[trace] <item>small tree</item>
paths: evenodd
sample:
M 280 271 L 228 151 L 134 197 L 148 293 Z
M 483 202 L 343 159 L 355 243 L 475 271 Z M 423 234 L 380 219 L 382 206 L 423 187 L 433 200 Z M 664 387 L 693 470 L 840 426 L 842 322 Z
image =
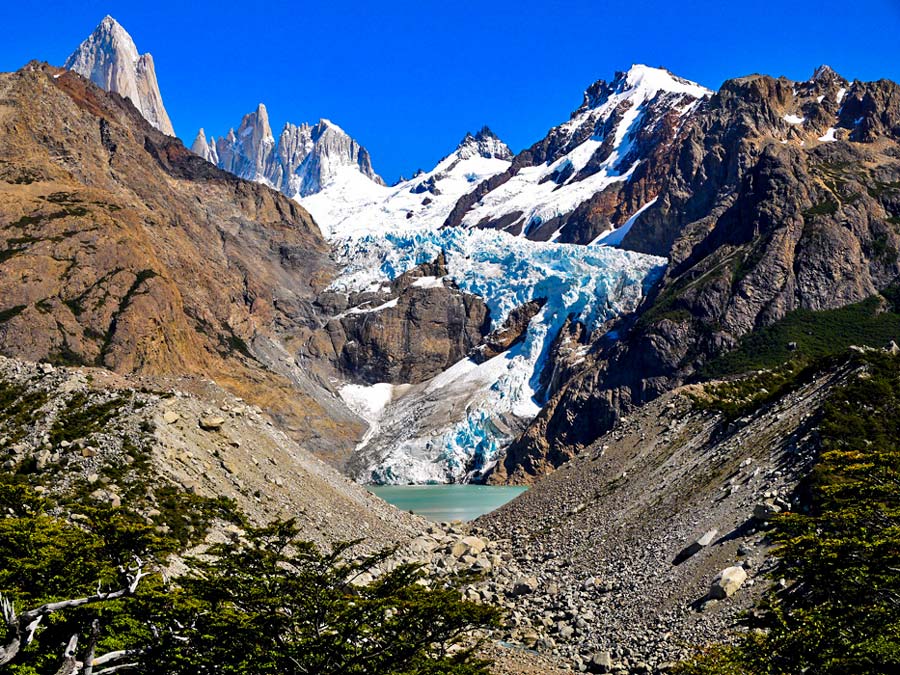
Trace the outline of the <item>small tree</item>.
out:
M 494 608 L 463 601 L 455 588 L 425 588 L 419 567 L 401 564 L 370 583 L 360 584 L 360 579 L 388 559 L 388 551 L 356 561 L 346 560 L 352 544 L 342 544 L 325 554 L 308 542 L 299 541 L 296 525 L 290 521 L 248 531 L 245 542 L 218 545 L 210 551 L 212 557 L 194 561 L 195 572 L 179 581 L 180 589 L 165 610 L 164 624 L 180 627 L 166 634 L 146 658 L 150 671 L 189 675 L 208 673 L 274 675 L 314 674 L 468 674 L 485 673 L 486 664 L 475 657 L 476 642 L 470 637 L 474 629 L 495 626 L 499 614 Z

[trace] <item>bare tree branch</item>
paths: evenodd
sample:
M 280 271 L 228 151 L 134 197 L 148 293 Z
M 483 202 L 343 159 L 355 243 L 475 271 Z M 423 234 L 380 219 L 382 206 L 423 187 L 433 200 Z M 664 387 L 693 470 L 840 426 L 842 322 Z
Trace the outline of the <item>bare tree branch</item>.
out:
M 80 598 L 64 600 L 45 604 L 17 615 L 12 600 L 0 594 L 0 613 L 6 625 L 7 631 L 11 636 L 5 645 L 0 645 L 0 667 L 14 661 L 22 647 L 32 643 L 37 628 L 44 617 L 52 613 L 81 606 L 118 599 L 135 593 L 142 579 L 152 573 L 144 570 L 144 562 L 137 557 L 133 566 L 122 570 L 125 575 L 127 587 L 104 594 L 99 587 L 96 594 Z M 56 675 L 64 675 L 65 664 Z M 77 646 L 77 635 L 73 637 Z
M 95 675 L 106 675 L 117 672 L 123 670 L 128 670 L 140 668 L 140 664 L 136 662 L 132 663 L 120 664 L 108 667 L 98 671 L 96 671 Z
M 79 638 L 78 634 L 74 634 L 70 639 L 65 650 L 63 662 L 59 669 L 57 670 L 56 675 L 72 675 L 80 669 L 81 664 L 76 660 L 75 655 Z

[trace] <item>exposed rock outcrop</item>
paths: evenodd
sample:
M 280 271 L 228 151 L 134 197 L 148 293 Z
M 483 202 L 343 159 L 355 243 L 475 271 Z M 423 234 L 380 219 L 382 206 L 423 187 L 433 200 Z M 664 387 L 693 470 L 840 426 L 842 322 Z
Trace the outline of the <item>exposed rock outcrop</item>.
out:
M 105 92 L 75 73 L 32 63 L 19 72 L 0 75 L 0 339 L 0 353 L 20 358 L 102 366 L 123 373 L 197 375 L 212 378 L 233 392 L 272 411 L 309 449 L 338 456 L 352 448 L 362 433 L 362 423 L 335 398 L 311 369 L 299 369 L 282 344 L 291 334 L 318 325 L 313 302 L 333 274 L 328 247 L 309 215 L 295 202 L 274 191 L 219 170 L 188 151 L 180 142 L 157 131 L 123 97 Z
M 448 273 L 442 254 L 435 261 L 421 265 L 398 277 L 388 286 L 374 292 L 356 293 L 349 297 L 328 292 L 318 299 L 325 312 L 335 314 L 324 327 L 324 333 L 312 338 L 315 354 L 327 353 L 349 380 L 365 383 L 417 384 L 435 376 L 462 359 L 480 345 L 490 330 L 490 313 L 482 298 L 463 292 L 450 280 L 444 278 Z
M 157 81 L 153 59 L 150 53 L 140 55 L 131 37 L 118 22 L 110 16 L 106 16 L 94 31 L 67 59 L 65 67 L 79 73 L 104 89 L 129 99 L 147 120 L 155 127 L 169 136 L 176 136 L 164 106 Z

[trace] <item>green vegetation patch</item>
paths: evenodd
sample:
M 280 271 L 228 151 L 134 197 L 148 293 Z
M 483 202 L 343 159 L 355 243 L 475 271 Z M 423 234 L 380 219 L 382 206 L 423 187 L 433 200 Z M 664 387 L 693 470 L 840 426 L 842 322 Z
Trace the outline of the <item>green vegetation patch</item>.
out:
M 803 212 L 804 217 L 812 217 L 821 215 L 826 216 L 835 214 L 838 209 L 838 205 L 834 200 L 827 199 L 816 204 Z
M 49 401 L 46 392 L 35 390 L 29 391 L 27 387 L 4 380 L 0 380 L 0 429 L 10 438 L 10 442 L 16 442 L 26 435 L 28 429 L 40 416 L 39 410 Z
M 706 379 L 738 374 L 764 369 L 776 369 L 791 360 L 805 366 L 816 360 L 843 352 L 852 345 L 884 347 L 892 340 L 900 340 L 900 312 L 898 306 L 900 299 L 897 289 L 891 289 L 861 302 L 833 310 L 815 311 L 801 309 L 790 313 L 773 325 L 751 333 L 742 339 L 738 348 L 712 361 L 702 369 L 701 376 Z
M 91 395 L 85 392 L 76 392 L 68 401 L 65 408 L 56 419 L 50 433 L 50 441 L 55 447 L 62 441 L 72 442 L 86 437 L 104 429 L 108 424 L 130 401 L 131 395 L 122 395 L 103 402 L 91 402 Z

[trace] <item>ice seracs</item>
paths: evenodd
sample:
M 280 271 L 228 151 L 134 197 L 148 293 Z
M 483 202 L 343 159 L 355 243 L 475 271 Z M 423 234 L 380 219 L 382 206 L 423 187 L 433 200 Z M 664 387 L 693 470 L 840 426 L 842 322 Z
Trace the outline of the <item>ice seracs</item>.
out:
M 148 121 L 159 130 L 171 136 L 176 135 L 163 103 L 157 81 L 153 58 L 149 53 L 140 55 L 132 38 L 118 22 L 110 16 L 106 16 L 88 38 L 84 40 L 65 62 L 65 68 L 75 71 L 104 89 L 128 98 Z
M 567 320 L 581 320 L 590 331 L 636 307 L 663 270 L 665 259 L 609 248 L 528 241 L 497 230 L 423 229 L 351 237 L 334 242 L 336 255 L 345 272 L 332 283 L 332 291 L 357 292 L 376 288 L 419 264 L 444 254 L 449 278 L 463 290 L 482 297 L 490 309 L 493 326 L 499 328 L 511 310 L 535 299 L 547 299 L 538 314 L 530 322 L 525 339 L 507 351 L 479 364 L 467 357 L 428 381 L 413 385 L 351 385 L 341 390 L 342 397 L 370 421 L 370 429 L 347 466 L 352 476 L 363 482 L 394 483 L 460 482 L 476 479 L 496 462 L 505 448 L 539 411 L 543 401 L 541 378 L 552 343 Z M 439 282 L 432 277 L 425 284 Z

